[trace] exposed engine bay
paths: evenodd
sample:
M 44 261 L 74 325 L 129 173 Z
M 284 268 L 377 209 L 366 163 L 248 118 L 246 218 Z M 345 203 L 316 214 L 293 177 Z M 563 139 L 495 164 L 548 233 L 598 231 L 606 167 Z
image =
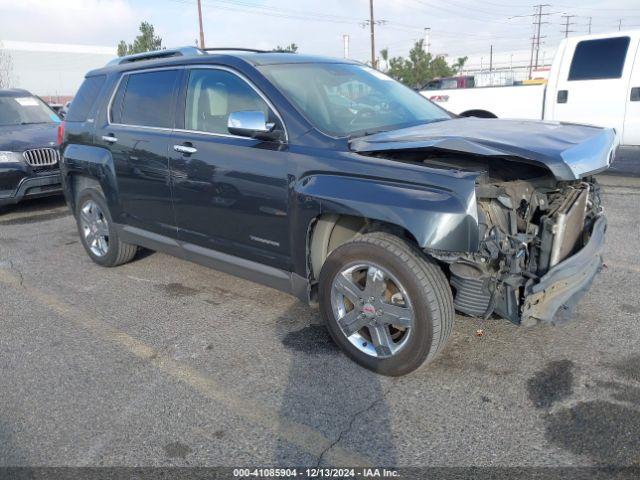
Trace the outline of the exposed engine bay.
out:
M 589 177 L 574 181 L 557 181 L 549 171 L 537 166 L 514 162 L 508 159 L 446 158 L 442 154 L 421 160 L 424 164 L 434 167 L 481 172 L 476 181 L 476 195 L 480 246 L 476 253 L 429 251 L 430 255 L 448 265 L 456 310 L 475 317 L 487 318 L 494 314 L 518 324 L 530 325 L 542 321 L 559 322 L 563 320 L 555 311 L 568 308 L 563 304 L 555 306 L 550 316 L 537 313 L 530 303 L 544 301 L 544 295 L 553 296 L 555 289 L 572 288 L 572 283 L 580 282 L 584 276 L 580 271 L 576 277 L 550 286 L 549 291 L 533 295 L 536 285 L 555 267 L 578 252 L 588 243 L 595 223 L 602 215 L 599 186 L 594 178 Z

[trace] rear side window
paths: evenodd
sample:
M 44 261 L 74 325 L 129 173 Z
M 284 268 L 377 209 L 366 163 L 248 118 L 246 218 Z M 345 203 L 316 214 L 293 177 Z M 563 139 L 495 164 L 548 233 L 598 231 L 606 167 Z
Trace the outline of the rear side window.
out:
M 123 78 L 119 90 L 116 94 L 112 108 L 112 118 L 119 119 L 119 123 L 130 125 L 167 128 L 171 128 L 173 124 L 174 91 L 179 70 L 162 70 L 151 72 L 130 74 Z M 118 101 L 122 94 L 122 104 L 119 108 Z
M 99 76 L 88 77 L 86 78 L 78 91 L 72 101 L 67 114 L 65 120 L 72 122 L 81 122 L 86 121 L 89 114 L 96 100 L 105 81 L 106 77 L 105 75 L 97 75 Z
M 568 80 L 581 80 L 612 79 L 621 78 L 630 41 L 629 37 L 616 37 L 603 39 L 582 41 L 577 44 L 571 65 Z

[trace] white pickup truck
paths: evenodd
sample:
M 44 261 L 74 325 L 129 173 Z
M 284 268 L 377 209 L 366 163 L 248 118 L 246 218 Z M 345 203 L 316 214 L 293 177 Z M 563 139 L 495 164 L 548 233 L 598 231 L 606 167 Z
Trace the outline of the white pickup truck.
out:
M 425 90 L 420 93 L 456 115 L 496 118 L 538 119 L 588 124 L 615 128 L 620 144 L 639 152 L 640 140 L 640 30 L 626 32 L 572 37 L 563 40 L 559 46 L 550 71 L 547 85 L 531 85 L 434 90 Z

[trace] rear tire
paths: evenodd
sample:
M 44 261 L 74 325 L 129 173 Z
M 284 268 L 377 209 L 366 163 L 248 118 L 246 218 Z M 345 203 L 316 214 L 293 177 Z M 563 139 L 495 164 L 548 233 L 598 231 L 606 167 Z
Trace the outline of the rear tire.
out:
M 447 279 L 437 264 L 403 239 L 387 233 L 378 232 L 359 236 L 335 249 L 326 260 L 322 268 L 319 281 L 319 301 L 321 313 L 334 340 L 350 358 L 366 368 L 385 375 L 396 376 L 407 374 L 433 359 L 441 351 L 452 331 L 454 312 L 452 294 Z M 372 292 L 383 292 L 377 297 Z
M 120 240 L 106 202 L 101 193 L 97 189 L 90 188 L 82 191 L 78 196 L 75 215 L 81 241 L 89 257 L 97 264 L 107 267 L 114 267 L 131 261 L 137 253 L 138 247 L 124 242 Z

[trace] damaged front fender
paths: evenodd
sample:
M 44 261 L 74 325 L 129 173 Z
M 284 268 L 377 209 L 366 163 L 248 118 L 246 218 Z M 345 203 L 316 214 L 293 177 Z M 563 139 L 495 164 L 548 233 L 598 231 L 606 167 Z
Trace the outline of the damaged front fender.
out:
M 473 252 L 477 250 L 479 238 L 474 176 L 452 178 L 446 188 L 386 180 L 337 175 L 320 174 L 306 177 L 296 186 L 298 195 L 319 201 L 322 214 L 350 215 L 379 221 L 398 226 L 408 231 L 421 247 L 447 251 L 460 251 Z

